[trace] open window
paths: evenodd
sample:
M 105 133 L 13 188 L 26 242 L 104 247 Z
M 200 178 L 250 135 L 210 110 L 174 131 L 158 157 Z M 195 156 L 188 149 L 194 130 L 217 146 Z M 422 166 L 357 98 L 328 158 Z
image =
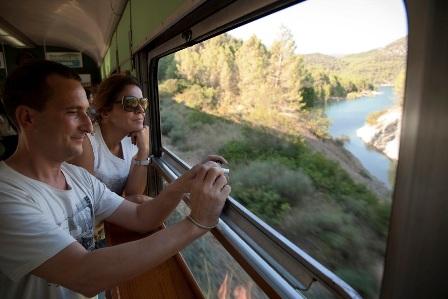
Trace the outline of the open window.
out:
M 157 61 L 157 88 L 161 135 L 164 154 L 158 161 L 160 168 L 166 168 L 174 177 L 212 153 L 218 153 L 229 159 L 231 171 L 232 198 L 222 217 L 222 224 L 216 233 L 221 240 L 229 230 L 240 243 L 240 249 L 247 245 L 266 265 L 266 271 L 274 270 L 279 276 L 269 282 L 285 286 L 285 294 L 292 290 L 308 297 L 331 296 L 358 296 L 351 286 L 365 298 L 378 297 L 383 266 L 398 148 L 407 46 L 406 13 L 402 1 L 369 7 L 346 1 L 328 3 L 323 1 L 310 0 L 291 6 L 288 2 L 261 9 L 255 14 L 245 14 L 253 11 L 253 4 L 235 14 L 231 4 L 214 17 L 197 24 L 179 38 L 173 38 L 150 53 L 150 57 Z M 384 26 L 362 26 L 377 15 L 382 15 Z M 364 29 L 368 39 L 352 38 Z M 333 23 L 333 29 L 319 25 Z M 332 14 L 322 13 L 324 8 Z

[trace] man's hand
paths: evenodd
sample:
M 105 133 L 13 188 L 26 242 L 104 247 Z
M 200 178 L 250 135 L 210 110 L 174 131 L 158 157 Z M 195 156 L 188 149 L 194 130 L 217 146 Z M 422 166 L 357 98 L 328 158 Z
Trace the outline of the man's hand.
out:
M 202 165 L 204 165 L 211 162 L 213 166 L 218 167 L 223 164 L 228 164 L 224 157 L 217 155 L 210 155 L 200 163 L 196 165 L 190 170 L 184 174 L 171 184 L 171 188 L 174 188 L 177 192 L 182 193 L 191 193 L 191 188 L 194 180 L 198 172 Z
M 212 161 L 222 165 L 223 164 L 228 164 L 227 160 L 223 157 L 218 155 L 208 155 L 206 159 L 205 159 L 200 163 L 205 163 L 209 161 Z
M 214 162 L 209 161 L 204 164 L 200 165 L 194 178 L 191 190 L 191 212 L 190 216 L 201 225 L 210 227 L 215 226 L 227 198 L 231 191 L 231 187 L 227 184 L 227 180 L 222 169 Z

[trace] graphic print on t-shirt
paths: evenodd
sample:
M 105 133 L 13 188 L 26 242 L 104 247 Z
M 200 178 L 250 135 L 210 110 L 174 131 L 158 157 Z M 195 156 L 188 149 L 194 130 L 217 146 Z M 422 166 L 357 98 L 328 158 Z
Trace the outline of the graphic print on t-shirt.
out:
M 86 196 L 80 201 L 76 202 L 75 206 L 75 210 L 73 211 L 73 215 L 68 217 L 68 222 L 70 233 L 85 249 L 90 251 L 94 249 L 93 227 L 94 219 L 94 214 L 92 205 L 90 199 Z

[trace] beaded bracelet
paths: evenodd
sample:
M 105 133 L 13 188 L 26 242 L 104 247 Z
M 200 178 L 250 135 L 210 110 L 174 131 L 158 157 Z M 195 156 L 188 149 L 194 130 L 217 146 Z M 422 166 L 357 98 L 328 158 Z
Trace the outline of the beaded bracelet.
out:
M 189 215 L 187 217 L 188 220 L 198 227 L 202 229 L 210 230 L 214 228 L 218 225 L 219 221 L 219 218 L 216 224 L 212 226 L 207 226 L 203 225 L 198 222 L 193 218 L 191 217 L 193 216 Z

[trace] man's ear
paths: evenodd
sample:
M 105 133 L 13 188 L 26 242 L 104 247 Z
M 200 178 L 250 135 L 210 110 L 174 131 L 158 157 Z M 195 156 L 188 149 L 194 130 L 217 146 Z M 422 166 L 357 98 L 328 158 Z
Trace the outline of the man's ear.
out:
M 27 129 L 28 128 L 34 124 L 36 120 L 36 115 L 38 112 L 34 109 L 24 105 L 19 105 L 16 109 L 15 114 L 17 122 L 19 128 Z

